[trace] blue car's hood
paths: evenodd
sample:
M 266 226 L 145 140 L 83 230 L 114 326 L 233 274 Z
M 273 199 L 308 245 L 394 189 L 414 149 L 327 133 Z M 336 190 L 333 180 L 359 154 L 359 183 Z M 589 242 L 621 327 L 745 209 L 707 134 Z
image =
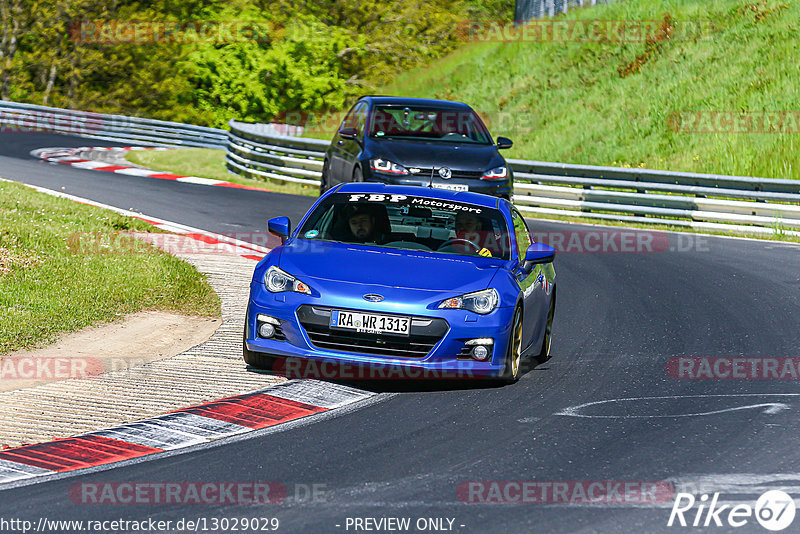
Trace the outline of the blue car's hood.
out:
M 503 261 L 495 259 L 428 253 L 420 251 L 374 248 L 338 243 L 304 240 L 294 240 L 284 248 L 280 258 L 280 268 L 301 279 L 307 278 L 432 291 L 449 291 L 464 292 L 486 288 Z

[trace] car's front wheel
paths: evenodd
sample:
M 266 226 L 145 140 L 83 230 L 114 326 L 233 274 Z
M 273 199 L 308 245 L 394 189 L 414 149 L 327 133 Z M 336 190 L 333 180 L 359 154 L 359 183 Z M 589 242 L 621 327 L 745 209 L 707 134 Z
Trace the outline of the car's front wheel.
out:
M 363 175 L 360 167 L 356 166 L 353 171 L 352 176 L 352 182 L 363 182 Z
M 500 378 L 502 382 L 509 384 L 518 381 L 521 373 L 522 345 L 522 312 L 521 308 L 517 308 L 514 314 L 506 355 L 504 368 Z

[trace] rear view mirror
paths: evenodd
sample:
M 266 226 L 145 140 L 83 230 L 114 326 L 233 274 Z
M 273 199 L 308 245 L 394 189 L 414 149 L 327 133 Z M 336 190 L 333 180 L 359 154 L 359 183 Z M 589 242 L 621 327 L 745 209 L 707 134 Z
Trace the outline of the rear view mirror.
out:
M 499 137 L 498 136 L 496 145 L 498 149 L 507 149 L 512 147 L 513 146 L 513 142 L 509 139 L 505 137 Z
M 268 220 L 268 229 L 270 233 L 277 236 L 281 239 L 281 243 L 284 243 L 290 234 L 290 226 L 291 224 L 289 218 L 285 216 L 280 216 Z
M 525 254 L 525 263 L 530 265 L 537 264 L 551 263 L 554 259 L 556 251 L 552 246 L 542 243 L 533 243 L 528 248 Z
M 410 217 L 428 219 L 432 218 L 432 213 L 431 209 L 423 207 L 415 206 L 411 206 L 408 211 L 408 216 Z
M 349 140 L 355 140 L 358 133 L 357 129 L 352 127 L 343 128 L 338 131 L 338 134 L 341 138 Z

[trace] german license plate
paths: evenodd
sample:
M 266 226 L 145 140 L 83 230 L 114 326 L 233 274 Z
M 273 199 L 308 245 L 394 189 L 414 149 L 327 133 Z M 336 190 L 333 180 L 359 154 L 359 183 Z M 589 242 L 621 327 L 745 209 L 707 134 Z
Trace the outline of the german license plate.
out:
M 332 328 L 353 330 L 359 332 L 380 334 L 385 333 L 404 335 L 409 335 L 411 322 L 411 318 L 407 317 L 338 310 L 331 311 L 330 326 Z
M 467 185 L 459 184 L 433 183 L 432 187 L 436 189 L 441 189 L 459 192 L 462 191 L 468 191 L 469 189 Z

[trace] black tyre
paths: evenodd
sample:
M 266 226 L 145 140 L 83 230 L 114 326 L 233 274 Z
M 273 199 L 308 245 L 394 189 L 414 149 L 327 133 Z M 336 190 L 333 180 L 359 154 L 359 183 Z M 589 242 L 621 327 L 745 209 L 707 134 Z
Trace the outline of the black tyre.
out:
M 361 169 L 359 166 L 356 166 L 353 171 L 352 176 L 352 182 L 363 182 L 363 177 Z
M 505 360 L 505 366 L 500 378 L 503 383 L 510 384 L 519 380 L 521 372 L 522 348 L 522 312 L 521 308 L 517 308 L 513 318 L 508 347 Z
M 552 296 L 545 327 L 545 333 L 540 352 L 534 359 L 539 363 L 543 363 L 549 360 L 551 357 L 552 327 L 555 308 L 555 289 Z
M 274 357 L 266 355 L 262 353 L 251 351 L 247 348 L 246 341 L 246 325 L 243 334 L 243 341 L 242 348 L 244 361 L 250 366 L 258 369 L 271 370 L 275 359 Z

